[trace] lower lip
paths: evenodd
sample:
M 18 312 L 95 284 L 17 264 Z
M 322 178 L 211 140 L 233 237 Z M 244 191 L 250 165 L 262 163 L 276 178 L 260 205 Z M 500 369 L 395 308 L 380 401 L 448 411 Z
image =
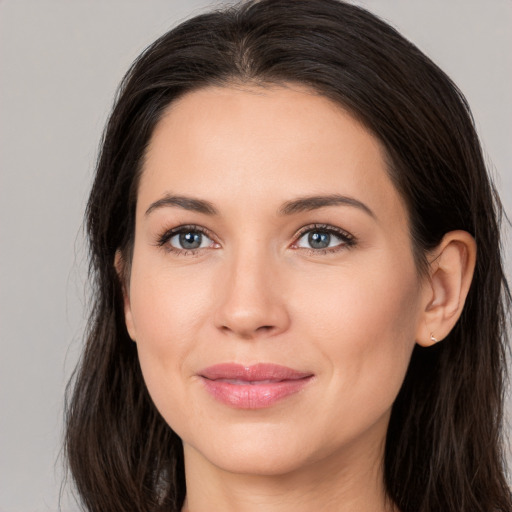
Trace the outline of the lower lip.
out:
M 202 379 L 206 389 L 214 398 L 221 402 L 234 408 L 247 409 L 260 409 L 268 407 L 283 399 L 299 392 L 312 380 L 312 376 L 294 380 L 285 380 L 281 381 L 249 384 L 235 384 L 220 380 L 211 380 L 204 378 Z

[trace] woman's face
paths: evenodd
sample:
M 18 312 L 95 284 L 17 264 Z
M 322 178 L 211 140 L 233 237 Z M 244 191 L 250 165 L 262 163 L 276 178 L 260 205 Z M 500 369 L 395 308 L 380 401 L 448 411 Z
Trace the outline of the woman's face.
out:
M 426 292 L 414 265 L 406 210 L 387 173 L 383 150 L 378 140 L 336 104 L 306 89 L 290 87 L 207 88 L 186 95 L 171 105 L 152 136 L 143 169 L 137 201 L 135 243 L 125 307 L 127 327 L 137 346 L 141 367 L 150 393 L 159 411 L 184 442 L 185 456 L 225 470 L 244 473 L 279 474 L 332 459 L 343 465 L 360 456 L 380 459 L 391 407 L 404 377 L 422 318 Z

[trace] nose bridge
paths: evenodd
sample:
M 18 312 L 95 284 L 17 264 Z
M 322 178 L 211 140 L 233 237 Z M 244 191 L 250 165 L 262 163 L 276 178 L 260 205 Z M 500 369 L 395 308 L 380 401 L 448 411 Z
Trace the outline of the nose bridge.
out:
M 245 338 L 251 338 L 265 334 L 274 334 L 281 331 L 287 327 L 289 320 L 279 283 L 277 258 L 265 244 L 249 243 L 235 248 L 225 263 L 225 269 L 218 306 L 216 322 L 218 328 Z

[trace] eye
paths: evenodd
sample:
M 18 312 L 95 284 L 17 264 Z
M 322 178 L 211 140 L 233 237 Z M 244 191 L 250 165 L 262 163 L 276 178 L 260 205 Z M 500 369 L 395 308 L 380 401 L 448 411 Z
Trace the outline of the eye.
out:
M 208 236 L 205 229 L 198 226 L 180 226 L 167 231 L 157 239 L 157 245 L 171 252 L 177 253 L 179 255 L 184 255 L 191 254 L 186 251 L 197 251 L 201 249 L 218 247 L 218 244 L 215 243 L 210 236 Z
M 300 236 L 295 243 L 293 247 L 314 250 L 326 250 L 331 249 L 335 250 L 347 246 L 352 246 L 355 242 L 354 237 L 341 229 L 330 226 L 317 226 L 313 227 L 307 228 L 301 232 Z

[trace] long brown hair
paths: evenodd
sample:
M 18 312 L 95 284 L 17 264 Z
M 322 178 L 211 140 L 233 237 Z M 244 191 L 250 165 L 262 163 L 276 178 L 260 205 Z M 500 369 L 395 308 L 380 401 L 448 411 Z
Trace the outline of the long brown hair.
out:
M 145 148 L 165 108 L 180 95 L 199 88 L 236 82 L 259 84 L 295 82 L 306 85 L 345 107 L 382 141 L 387 151 L 390 176 L 407 204 L 418 271 L 426 269 L 425 255 L 449 231 L 459 229 L 471 232 L 478 245 L 477 267 L 462 316 L 446 340 L 432 348 L 415 348 L 403 386 L 393 406 L 386 444 L 385 481 L 388 495 L 402 512 L 512 511 L 511 497 L 504 474 L 501 430 L 506 348 L 506 321 L 511 302 L 500 258 L 500 202 L 488 176 L 468 106 L 460 91 L 435 64 L 387 24 L 362 8 L 336 0 L 256 0 L 195 17 L 162 36 L 137 59 L 125 77 L 103 137 L 97 171 L 86 214 L 91 256 L 90 272 L 94 285 L 94 299 L 84 351 L 68 390 L 66 452 L 76 487 L 85 508 L 91 512 L 179 510 L 186 494 L 181 440 L 160 416 L 147 393 L 134 346 L 127 334 L 123 316 L 121 284 L 113 266 L 116 250 L 121 250 L 129 262 L 133 242 L 137 188 Z

